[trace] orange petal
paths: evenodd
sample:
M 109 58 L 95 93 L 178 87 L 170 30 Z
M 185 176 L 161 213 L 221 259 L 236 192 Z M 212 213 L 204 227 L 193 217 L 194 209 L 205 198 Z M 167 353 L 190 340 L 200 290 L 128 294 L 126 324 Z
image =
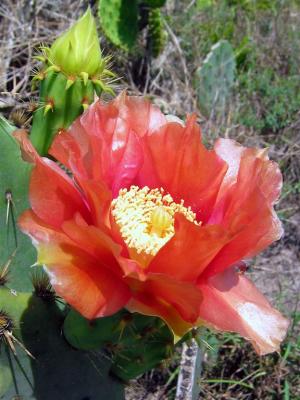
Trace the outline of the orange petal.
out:
M 108 270 L 104 268 L 97 268 L 97 263 L 90 264 L 86 259 L 77 255 L 72 261 L 67 264 L 58 264 L 50 263 L 46 264 L 46 270 L 51 278 L 51 282 L 57 294 L 63 298 L 69 304 L 86 318 L 91 319 L 114 314 L 126 305 L 130 297 L 130 293 L 127 287 L 122 280 L 118 279 Z M 48 251 L 56 254 L 56 249 L 50 245 Z M 57 253 L 59 259 L 60 252 Z
M 97 260 L 100 260 L 101 264 L 108 268 L 113 270 L 121 275 L 122 273 L 116 260 L 116 257 L 120 255 L 122 248 L 114 242 L 111 238 L 98 228 L 94 226 L 80 224 L 75 220 L 68 220 L 62 226 L 62 231 L 80 248 L 92 256 Z
M 278 166 L 275 162 L 270 161 L 265 150 L 253 148 L 245 148 L 233 140 L 229 139 L 218 139 L 215 144 L 214 148 L 216 152 L 228 165 L 228 170 L 223 181 L 218 197 L 221 199 L 231 186 L 237 182 L 242 159 L 245 158 L 250 157 L 251 161 L 249 160 L 245 169 L 246 174 L 250 172 L 252 168 L 255 168 L 254 160 L 260 160 L 263 162 L 257 170 L 260 176 L 259 177 L 261 185 L 261 189 L 264 194 L 264 196 L 269 203 L 273 203 L 278 199 L 282 186 L 282 177 Z M 248 183 L 251 183 L 252 179 L 249 179 Z M 249 166 L 249 161 L 252 165 Z
M 133 294 L 133 298 L 127 306 L 130 310 L 139 312 L 151 315 L 155 315 L 163 318 L 177 335 L 181 335 L 191 328 L 199 316 L 199 309 L 202 297 L 200 292 L 195 285 L 185 282 L 178 281 L 166 275 L 160 274 L 151 274 L 147 276 L 146 282 L 140 282 L 134 279 L 126 279 L 129 285 Z
M 147 270 L 151 272 L 161 273 L 169 275 L 179 280 L 192 281 L 198 278 L 201 273 L 219 251 L 229 239 L 224 229 L 220 226 L 213 225 L 199 226 L 189 221 L 182 214 L 177 214 L 175 218 L 175 234 L 171 240 L 159 251 L 150 264 Z
M 47 223 L 54 227 L 58 228 L 64 220 L 72 218 L 74 214 L 79 212 L 88 222 L 90 219 L 90 213 L 81 194 L 77 189 L 72 181 L 65 172 L 60 169 L 55 163 L 48 159 L 40 157 L 31 143 L 25 130 L 18 130 L 14 132 L 14 136 L 20 144 L 23 158 L 27 161 L 36 164 L 32 171 L 30 183 L 29 197 L 32 208 L 37 215 Z
M 155 298 L 143 299 L 132 298 L 127 304 L 126 307 L 129 311 L 133 312 L 137 312 L 144 315 L 153 316 L 159 317 L 164 320 L 169 327 L 175 335 L 175 341 L 177 341 L 177 337 L 179 339 L 185 335 L 189 330 L 193 328 L 193 324 L 187 322 L 183 320 L 176 310 L 171 305 L 167 305 Z
M 165 118 L 161 112 L 148 101 L 140 97 L 127 97 L 123 92 L 113 101 L 107 104 L 99 102 L 94 103 L 82 117 L 78 118 L 68 131 L 58 135 L 52 145 L 49 153 L 69 168 L 73 173 L 86 179 L 103 180 L 113 191 L 114 195 L 118 194 L 119 189 L 131 185 L 142 163 L 142 150 L 139 141 L 139 137 L 144 136 L 149 129 L 153 129 L 165 123 Z
M 83 192 L 85 196 L 87 202 L 89 206 L 93 224 L 99 227 L 106 232 L 109 232 L 110 221 L 110 207 L 112 199 L 112 193 L 102 181 L 89 180 L 81 178 L 77 176 L 76 181 L 80 188 Z
M 204 321 L 207 325 L 223 331 L 230 331 L 238 333 L 250 341 L 253 345 L 258 354 L 262 355 L 279 350 L 281 342 L 284 338 L 288 329 L 289 321 L 270 305 L 266 299 L 246 277 L 241 274 L 236 272 L 234 268 L 230 268 L 224 272 L 215 276 L 207 281 L 202 281 L 199 286 L 203 296 L 203 300 L 200 307 L 200 324 Z
M 30 203 L 33 210 L 44 222 L 49 224 L 54 227 L 59 228 L 64 221 L 73 218 L 75 213 L 79 213 L 88 221 L 90 221 L 90 212 L 86 206 L 84 198 L 75 186 L 70 178 L 52 161 L 46 158 L 36 159 L 36 165 L 32 172 L 31 176 L 29 194 Z
M 216 274 L 243 258 L 250 258 L 281 237 L 283 232 L 281 224 L 273 209 L 273 205 L 280 192 L 282 178 L 277 164 L 269 160 L 263 151 L 255 149 L 246 149 L 232 141 L 224 139 L 216 146 L 218 152 L 229 164 L 229 169 L 222 185 L 214 211 L 208 223 L 219 224 L 227 229 L 232 239 L 219 253 L 209 266 L 205 272 L 206 277 Z
M 130 297 L 130 292 L 127 285 L 117 273 L 113 269 L 113 264 L 110 270 L 105 263 L 107 257 L 103 260 L 83 250 L 63 232 L 52 229 L 51 226 L 47 225 L 31 211 L 27 211 L 21 215 L 19 223 L 21 229 L 31 237 L 38 252 L 38 263 L 44 265 L 51 279 L 52 284 L 58 294 L 85 317 L 91 319 L 102 316 L 113 314 L 125 306 Z M 104 250 L 99 248 L 99 253 L 107 255 Z
M 222 181 L 227 169 L 227 164 L 213 151 L 208 151 L 201 142 L 200 128 L 195 121 L 195 117 L 193 116 L 188 119 L 185 127 L 179 123 L 171 122 L 165 125 L 158 130 L 149 133 L 144 139 L 144 164 L 138 176 L 138 180 L 141 186 L 162 187 L 169 192 L 176 202 L 180 202 L 183 198 L 186 206 L 190 206 L 202 222 L 206 222 L 210 215 L 214 205 Z

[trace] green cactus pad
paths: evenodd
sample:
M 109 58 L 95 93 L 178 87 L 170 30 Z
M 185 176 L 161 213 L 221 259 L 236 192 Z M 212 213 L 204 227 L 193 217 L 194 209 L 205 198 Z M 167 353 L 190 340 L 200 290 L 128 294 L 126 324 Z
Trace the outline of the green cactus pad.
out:
M 213 113 L 218 113 L 223 112 L 235 79 L 236 64 L 234 52 L 229 42 L 225 40 L 221 40 L 212 47 L 210 52 L 204 61 L 201 67 L 198 68 L 196 72 L 196 85 L 199 107 L 202 114 L 208 117 Z
M 99 0 L 99 7 L 98 12 L 102 28 L 106 36 L 111 42 L 127 51 L 131 49 L 135 45 L 138 33 L 138 4 L 137 0 Z
M 71 345 L 77 348 L 86 350 L 105 349 L 112 360 L 111 372 L 120 378 L 125 381 L 134 378 L 143 373 L 153 368 L 162 361 L 170 356 L 173 348 L 173 335 L 163 321 L 158 318 L 141 315 L 136 313 L 132 314 L 124 310 L 110 317 L 100 318 L 93 321 L 89 321 L 84 318 L 78 313 L 72 310 L 66 318 L 64 325 L 64 333 L 67 340 Z
M 131 331 L 128 326 L 128 333 L 124 335 L 124 339 L 118 342 L 115 348 L 112 348 L 112 362 L 111 372 L 120 378 L 125 381 L 132 379 L 150 370 L 155 367 L 164 360 L 169 359 L 173 352 L 174 346 L 172 333 L 163 321 L 158 318 L 146 316 L 138 314 L 134 314 Z
M 16 396 L 28 400 L 64 400 L 68 399 L 77 400 L 87 399 L 92 400 L 106 399 L 119 400 L 124 399 L 123 388 L 121 384 L 107 375 L 110 365 L 109 360 L 100 353 L 90 353 L 76 350 L 69 346 L 61 333 L 62 326 L 64 318 L 64 314 L 55 303 L 46 303 L 34 295 L 27 293 L 23 293 L 15 297 L 7 290 L 2 288 L 0 292 L 0 303 L 3 310 L 12 317 L 15 327 L 13 334 L 22 342 L 25 347 L 36 359 L 30 359 L 19 345 L 15 344 L 17 352 L 16 358 L 5 342 L 1 342 L 0 357 L 0 370 L 7 379 L 0 377 L 0 399 L 5 400 L 10 400 Z
M 85 105 L 91 104 L 94 99 L 94 89 L 92 81 L 88 80 L 85 85 L 83 80 L 76 78 L 71 86 L 67 88 L 68 80 L 64 74 L 50 71 L 41 82 L 40 87 L 40 97 L 39 101 L 41 105 L 34 114 L 33 122 L 30 137 L 33 144 L 41 155 L 46 155 L 55 135 L 62 129 L 67 129 L 70 125 L 84 110 Z
M 117 329 L 125 312 L 120 312 L 113 315 L 114 316 L 100 318 L 92 321 L 87 320 L 74 310 L 71 310 L 67 316 L 64 323 L 64 333 L 67 340 L 73 347 L 84 350 L 94 350 L 103 347 L 107 343 L 111 341 L 116 342 L 119 338 L 121 332 Z
M 31 165 L 22 160 L 19 146 L 15 139 L 11 136 L 11 132 L 16 128 L 7 123 L 4 119 L 0 119 L 0 194 L 1 198 L 0 205 L 0 273 L 4 266 L 9 263 L 8 273 L 6 286 L 17 291 L 30 291 L 32 288 L 30 277 L 30 266 L 36 261 L 36 253 L 29 238 L 21 233 L 17 225 L 18 216 L 29 206 L 28 201 L 28 188 L 31 169 Z

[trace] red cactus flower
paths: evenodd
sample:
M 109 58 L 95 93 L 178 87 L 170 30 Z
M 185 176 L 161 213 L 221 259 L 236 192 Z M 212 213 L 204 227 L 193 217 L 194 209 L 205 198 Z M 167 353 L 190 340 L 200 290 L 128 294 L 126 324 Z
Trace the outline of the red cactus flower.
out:
M 182 335 L 193 326 L 204 324 L 221 330 L 237 332 L 252 342 L 258 353 L 263 354 L 277 350 L 286 333 L 288 322 L 278 311 L 274 310 L 265 298 L 244 275 L 241 260 L 251 257 L 282 236 L 282 227 L 272 207 L 280 193 L 282 179 L 277 164 L 269 160 L 265 151 L 245 148 L 230 139 L 219 139 L 212 150 L 207 150 L 201 141 L 200 129 L 193 116 L 188 117 L 186 125 L 165 116 L 145 99 L 122 94 L 109 104 L 97 102 L 66 131 L 57 136 L 49 153 L 70 172 L 65 172 L 55 162 L 37 155 L 24 134 L 17 134 L 27 158 L 35 163 L 30 182 L 30 197 L 31 209 L 22 214 L 19 222 L 21 229 L 31 237 L 38 251 L 38 263 L 43 264 L 57 293 L 88 319 L 111 315 L 125 306 L 129 310 L 162 317 L 177 335 Z

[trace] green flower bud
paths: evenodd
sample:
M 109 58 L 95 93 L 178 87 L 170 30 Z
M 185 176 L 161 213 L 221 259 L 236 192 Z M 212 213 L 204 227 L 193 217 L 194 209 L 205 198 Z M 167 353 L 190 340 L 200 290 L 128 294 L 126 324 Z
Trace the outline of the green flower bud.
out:
M 54 41 L 49 51 L 48 58 L 51 64 L 59 67 L 61 71 L 67 75 L 79 75 L 85 72 L 89 76 L 96 76 L 102 73 L 106 60 L 101 57 L 101 51 L 96 28 L 96 24 L 91 12 L 90 8 L 88 8 L 84 15 L 68 30 Z

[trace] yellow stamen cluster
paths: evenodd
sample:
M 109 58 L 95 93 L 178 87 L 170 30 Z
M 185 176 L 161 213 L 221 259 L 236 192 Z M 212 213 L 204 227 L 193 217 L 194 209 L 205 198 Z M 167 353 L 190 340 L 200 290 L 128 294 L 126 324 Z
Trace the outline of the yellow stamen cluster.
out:
M 174 202 L 170 194 L 165 194 L 163 189 L 150 189 L 147 187 L 140 188 L 136 186 L 131 186 L 129 190 L 125 189 L 121 189 L 117 198 L 112 201 L 111 211 L 114 218 L 119 227 L 122 236 L 129 249 L 133 249 L 137 254 L 154 255 L 171 239 L 174 234 L 174 213 L 182 213 L 188 220 L 197 224 L 196 220 L 196 216 L 191 209 L 184 206 L 184 202 L 182 199 L 180 204 Z

